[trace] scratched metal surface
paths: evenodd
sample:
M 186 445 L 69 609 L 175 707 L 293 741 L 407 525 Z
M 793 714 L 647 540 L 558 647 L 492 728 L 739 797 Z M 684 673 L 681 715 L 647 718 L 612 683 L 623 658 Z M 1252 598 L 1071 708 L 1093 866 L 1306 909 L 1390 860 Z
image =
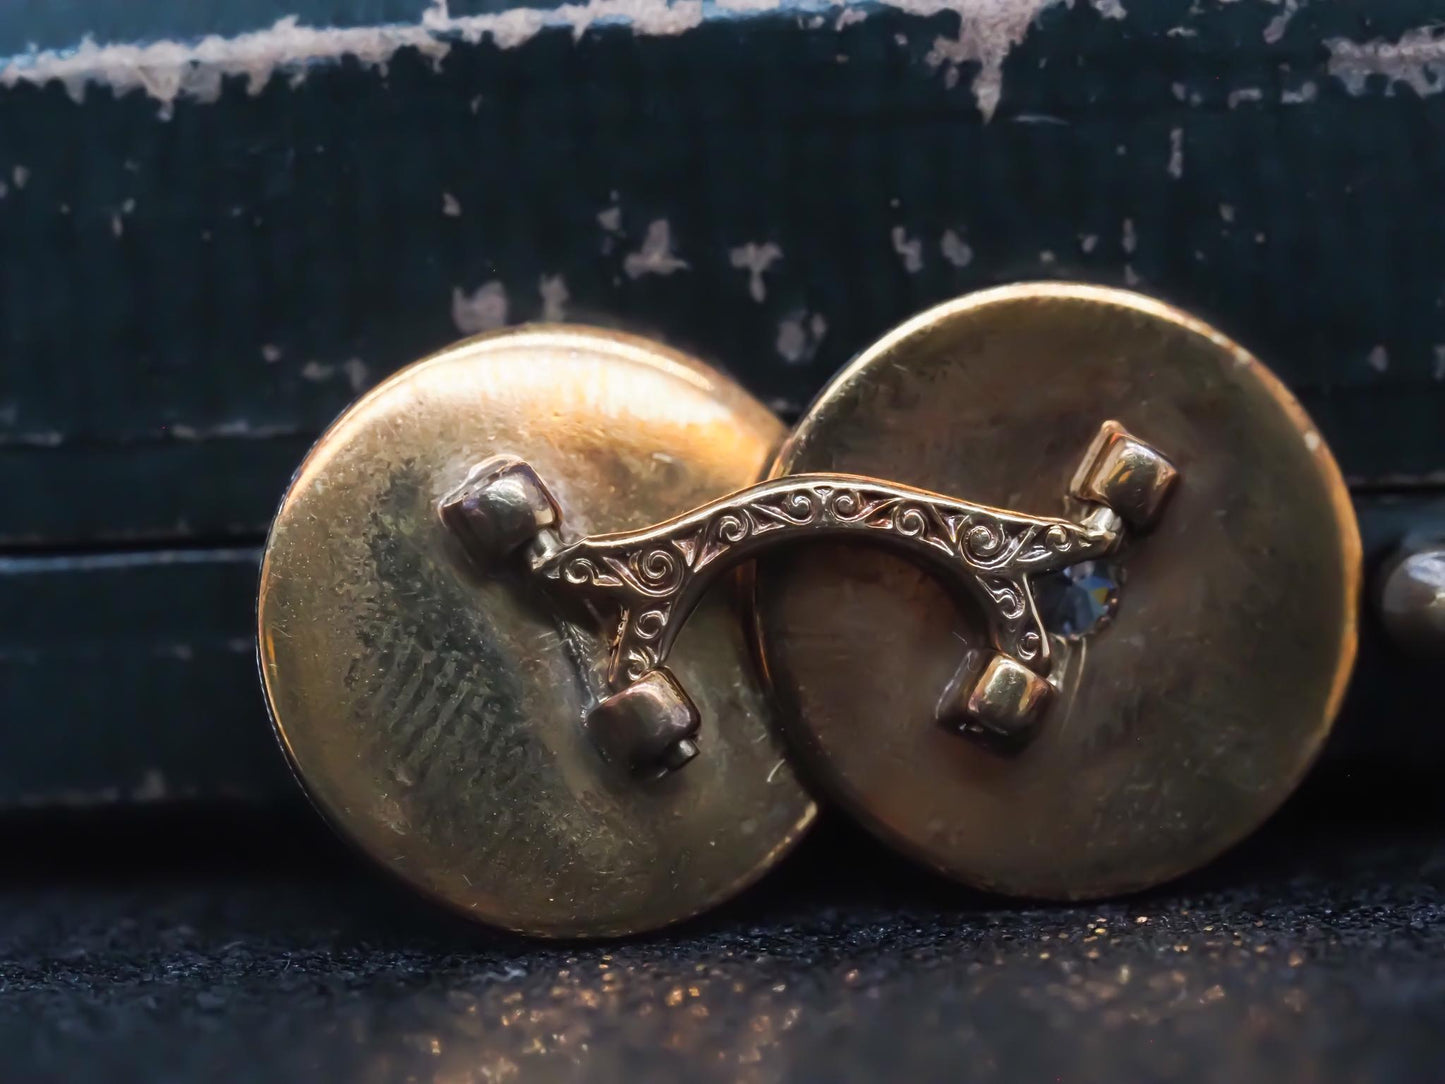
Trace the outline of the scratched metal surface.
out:
M 669 935 L 599 946 L 534 946 L 456 926 L 329 855 L 324 841 L 264 842 L 199 824 L 188 846 L 146 858 L 113 833 L 111 869 L 57 880 L 51 853 L 42 882 L 11 874 L 0 894 L 0 1075 L 23 1081 L 633 1081 L 1134 1081 L 1391 1084 L 1438 1081 L 1445 1054 L 1445 907 L 1445 853 L 1438 816 L 1361 824 L 1316 810 L 1308 821 L 1280 824 L 1221 866 L 1170 891 L 1090 907 L 1014 908 L 941 887 L 845 831 L 814 839 L 797 861 L 739 905 Z M 246 867 L 261 852 L 266 868 Z

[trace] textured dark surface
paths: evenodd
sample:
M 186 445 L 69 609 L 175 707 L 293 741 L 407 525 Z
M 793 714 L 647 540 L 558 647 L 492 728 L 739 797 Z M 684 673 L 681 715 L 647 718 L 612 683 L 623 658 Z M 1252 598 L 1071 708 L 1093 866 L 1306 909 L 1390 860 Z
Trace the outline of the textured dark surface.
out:
M 1184 884 L 1129 900 L 1077 907 L 1013 906 L 946 888 L 834 824 L 780 873 L 736 905 L 674 933 L 594 946 L 528 944 L 462 927 L 372 879 L 322 838 L 266 842 L 261 826 L 193 827 L 190 851 L 128 853 L 124 834 L 111 833 L 108 871 L 56 877 L 57 851 L 46 851 L 42 882 L 15 874 L 0 894 L 0 1074 L 7 1080 L 533 1080 L 860 1081 L 894 1080 L 1438 1082 L 1445 1065 L 1445 845 L 1437 810 L 1414 810 L 1411 825 L 1373 822 L 1347 796 L 1298 809 L 1235 855 Z

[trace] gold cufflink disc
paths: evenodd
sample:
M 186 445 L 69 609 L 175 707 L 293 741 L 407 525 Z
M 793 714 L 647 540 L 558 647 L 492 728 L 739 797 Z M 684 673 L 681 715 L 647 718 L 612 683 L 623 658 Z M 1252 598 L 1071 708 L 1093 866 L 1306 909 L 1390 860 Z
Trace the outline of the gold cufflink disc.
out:
M 641 528 L 756 481 L 785 433 L 771 413 L 734 383 L 696 360 L 635 337 L 591 329 L 534 327 L 473 339 L 402 370 L 359 400 L 325 433 L 297 472 L 267 539 L 257 614 L 262 678 L 273 721 L 297 775 L 321 812 L 374 859 L 423 892 L 479 920 L 528 934 L 554 936 L 615 935 L 651 929 L 703 911 L 755 880 L 787 852 L 812 821 L 815 809 L 786 764 L 732 593 L 724 585 L 703 597 L 661 670 L 635 685 L 613 681 L 607 667 L 610 616 L 585 598 L 565 607 L 517 562 L 544 558 L 562 519 L 572 536 Z M 618 583 L 655 584 L 662 567 L 621 563 L 598 571 Z
M 1004 893 L 1043 898 L 1088 898 L 1143 889 L 1201 865 L 1256 828 L 1298 784 L 1328 734 L 1353 662 L 1361 560 L 1357 524 L 1339 471 L 1316 430 L 1280 381 L 1246 351 L 1188 314 L 1127 291 L 1045 282 L 982 291 L 921 314 L 868 348 L 823 391 L 782 447 L 771 472 L 780 481 L 810 471 L 866 474 L 1039 517 L 1066 516 L 1065 527 L 915 500 L 848 506 L 848 514 L 876 525 L 880 548 L 830 542 L 768 554 L 758 562 L 755 618 L 762 657 L 800 773 L 904 852 L 966 883 Z M 919 554 L 956 571 L 971 590 L 953 592 Z

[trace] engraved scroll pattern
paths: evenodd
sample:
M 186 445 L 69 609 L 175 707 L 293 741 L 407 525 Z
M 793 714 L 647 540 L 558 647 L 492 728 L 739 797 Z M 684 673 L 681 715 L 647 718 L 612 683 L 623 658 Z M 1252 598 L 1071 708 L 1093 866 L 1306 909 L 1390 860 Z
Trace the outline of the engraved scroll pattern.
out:
M 535 570 L 561 587 L 616 606 L 619 612 L 610 679 L 625 686 L 663 662 L 675 635 L 708 582 L 729 567 L 773 545 L 808 535 L 820 538 L 860 532 L 926 559 L 978 599 L 988 616 L 996 646 L 1039 668 L 1047 665 L 1047 641 L 1028 585 L 1028 575 L 1062 567 L 1103 553 L 1114 539 L 1069 520 L 1030 516 L 960 501 L 922 491 L 833 475 L 823 478 L 797 475 L 766 482 L 645 531 L 583 539 L 552 554 Z

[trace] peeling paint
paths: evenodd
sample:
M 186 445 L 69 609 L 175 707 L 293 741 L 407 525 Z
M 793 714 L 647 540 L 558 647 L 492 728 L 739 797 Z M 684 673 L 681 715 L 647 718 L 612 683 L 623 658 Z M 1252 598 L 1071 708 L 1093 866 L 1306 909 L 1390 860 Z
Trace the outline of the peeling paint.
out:
M 949 12 L 958 16 L 957 38 L 937 37 L 926 59 L 931 66 L 944 68 L 948 87 L 957 84 L 961 64 L 976 63 L 980 67 L 971 84 L 975 101 L 985 120 L 991 119 L 1001 98 L 1003 63 L 1012 49 L 1023 41 L 1034 22 L 1044 10 L 1061 2 L 1072 5 L 1073 0 L 888 0 L 889 5 L 909 14 L 930 17 Z M 1127 15 L 1120 0 L 1091 0 L 1092 5 L 1104 18 L 1121 19 Z
M 795 364 L 806 362 L 814 356 L 827 330 L 826 319 L 819 313 L 810 314 L 803 310 L 797 310 L 780 321 L 776 344 L 777 353 L 786 361 Z
M 1283 0 L 1283 10 L 1266 25 L 1263 31 L 1263 40 L 1268 44 L 1276 44 L 1284 35 L 1290 22 L 1303 3 L 1303 0 Z
M 469 335 L 500 328 L 507 323 L 508 299 L 504 284 L 499 281 L 489 281 L 470 294 L 458 288 L 453 288 L 451 310 L 453 323 L 461 333 Z
M 673 252 L 669 221 L 665 219 L 656 219 L 649 224 L 642 246 L 637 252 L 629 253 L 624 260 L 624 271 L 631 278 L 635 279 L 647 274 L 667 276 L 679 271 L 688 269 L 689 264 Z
M 804 12 L 832 6 L 823 0 L 587 0 L 551 7 L 515 7 L 483 14 L 452 16 L 447 0 L 433 0 L 418 22 L 346 28 L 305 26 L 292 14 L 267 27 L 227 37 L 212 34 L 197 41 L 160 41 L 143 44 L 99 43 L 88 37 L 72 50 L 31 50 L 0 63 L 0 85 L 62 83 L 74 100 L 82 102 L 89 86 L 106 87 L 118 95 L 140 90 L 161 104 L 161 115 L 168 118 L 176 100 L 217 101 L 227 78 L 242 78 L 250 95 L 258 94 L 277 76 L 299 83 L 313 65 L 350 59 L 383 73 L 399 49 L 412 48 L 438 66 L 457 39 L 472 44 L 487 39 L 503 50 L 519 46 L 546 29 L 569 29 L 576 40 L 596 25 L 625 26 L 637 35 L 674 36 L 701 26 L 706 19 L 801 8 Z M 1003 63 L 1045 9 L 1075 0 L 881 0 L 886 7 L 923 18 L 952 13 L 959 21 L 955 37 L 938 36 L 926 58 L 931 66 L 944 69 L 946 86 L 957 85 L 962 65 L 977 64 L 970 90 L 985 120 L 991 119 L 1001 97 Z M 835 32 L 868 18 L 865 6 L 845 2 L 832 23 Z M 1103 19 L 1120 20 L 1127 16 L 1122 0 L 1086 0 Z M 820 29 L 826 22 L 824 14 L 814 14 L 810 24 Z
M 570 293 L 561 274 L 549 276 L 545 275 L 539 279 L 539 291 L 542 301 L 542 320 L 552 322 L 559 322 L 565 320 L 567 302 L 570 300 Z
M 940 239 L 940 250 L 945 260 L 955 267 L 963 268 L 971 264 L 974 254 L 972 249 L 954 230 L 945 230 Z
M 1385 82 L 1385 95 L 1393 95 L 1396 83 L 1403 83 L 1422 97 L 1438 93 L 1445 88 L 1445 26 L 1431 24 L 1406 32 L 1394 43 L 1380 38 L 1363 43 L 1341 38 L 1328 39 L 1324 43 L 1331 53 L 1327 71 L 1342 81 L 1349 94 L 1358 95 L 1365 93 L 1371 76 L 1381 76 Z
M 1176 128 L 1170 130 L 1170 155 L 1167 167 L 1168 174 L 1175 179 L 1181 178 L 1183 174 L 1183 146 L 1182 141 L 1183 133 L 1182 128 Z
M 763 276 L 770 266 L 783 257 L 782 249 L 772 241 L 760 244 L 749 242 L 730 250 L 729 254 L 731 266 L 740 270 L 746 270 L 749 275 L 749 294 L 755 302 L 762 303 L 766 297 L 766 287 Z
M 901 258 L 905 270 L 911 274 L 919 273 L 923 266 L 923 259 L 922 255 L 923 247 L 921 240 L 909 237 L 904 226 L 897 226 L 892 229 L 890 236 L 893 249 Z
M 1315 100 L 1317 96 L 1317 85 L 1312 81 L 1306 81 L 1296 89 L 1282 89 L 1280 99 L 1282 104 L 1290 105 L 1299 104 L 1306 104 Z

